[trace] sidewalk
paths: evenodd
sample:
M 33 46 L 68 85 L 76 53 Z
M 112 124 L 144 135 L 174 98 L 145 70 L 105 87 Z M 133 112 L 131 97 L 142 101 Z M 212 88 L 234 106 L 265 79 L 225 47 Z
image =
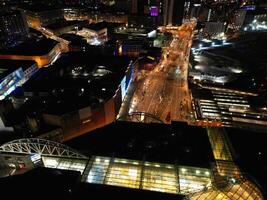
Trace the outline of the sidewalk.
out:
M 117 120 L 121 120 L 121 121 L 125 120 L 125 118 L 128 114 L 128 113 L 130 106 L 131 101 L 135 91 L 136 87 L 138 83 L 134 81 L 132 81 L 129 86 L 128 90 L 125 96 L 121 105 L 121 107 L 118 115 L 117 116 Z

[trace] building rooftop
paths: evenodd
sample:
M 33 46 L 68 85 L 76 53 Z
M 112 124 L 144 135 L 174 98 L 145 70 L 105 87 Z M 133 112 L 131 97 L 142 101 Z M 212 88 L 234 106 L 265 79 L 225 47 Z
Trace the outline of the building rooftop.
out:
M 90 29 L 95 31 L 99 31 L 103 29 L 108 27 L 109 25 L 109 23 L 107 22 L 101 22 L 97 23 L 92 23 L 84 27 L 85 28 Z
M 54 40 L 43 37 L 44 38 L 31 38 L 22 43 L 21 43 L 18 45 L 4 50 L 0 50 L 0 54 L 5 55 L 18 55 L 35 56 L 39 56 L 44 55 L 50 52 L 55 46 L 58 42 Z
M 59 37 L 71 42 L 71 43 L 75 44 L 79 44 L 83 43 L 82 44 L 86 43 L 86 40 L 81 36 L 74 34 L 66 33 L 59 36 Z
M 150 33 L 154 30 L 151 28 L 145 28 L 129 27 L 122 26 L 115 29 L 115 31 L 116 34 L 123 34 L 130 35 L 138 37 L 147 37 L 149 33 Z
M 68 21 L 63 19 L 61 20 L 56 22 L 52 24 L 47 25 L 46 27 L 47 29 L 54 30 L 62 28 L 69 26 L 77 25 L 86 24 L 88 23 L 87 20 L 80 21 L 76 20 Z
M 67 142 L 67 145 L 77 149 L 85 154 L 90 154 L 106 156 L 113 156 L 130 159 L 142 160 L 144 159 L 151 162 L 162 162 L 171 164 L 176 163 L 180 165 L 184 165 L 209 168 L 209 164 L 213 159 L 213 155 L 205 129 L 198 127 L 188 126 L 182 123 L 174 123 L 170 126 L 162 124 L 145 124 L 125 122 L 117 122 L 79 137 Z
M 36 93 L 41 92 L 45 92 L 49 94 L 56 94 L 57 98 L 51 105 L 51 109 L 48 109 L 49 112 L 56 114 L 56 113 L 61 114 L 69 109 L 71 112 L 74 107 L 83 107 L 84 105 L 95 107 L 109 99 L 115 94 L 124 76 L 129 64 L 131 63 L 131 59 L 126 57 L 104 56 L 91 56 L 85 53 L 75 52 L 76 53 L 63 54 L 60 59 L 49 68 L 41 69 L 37 76 L 28 81 L 23 87 L 26 92 L 32 92 Z
M 30 67 L 35 64 L 37 64 L 33 61 L 16 60 L 0 59 L 0 79 L 1 79 L 5 77 L 16 70 L 21 67 L 24 70 Z
M 256 92 L 262 90 L 266 88 L 267 82 L 265 77 L 267 73 L 266 67 L 267 61 L 266 56 L 267 52 L 265 47 L 267 44 L 267 33 L 262 32 L 260 33 L 246 33 L 235 39 L 228 41 L 233 44 L 203 51 L 203 55 L 206 56 L 210 54 L 209 58 L 217 60 L 215 65 L 218 66 L 221 61 L 223 67 L 229 71 L 229 72 L 223 72 L 226 74 L 230 72 L 236 77 L 230 81 L 225 83 L 223 87 L 225 88 L 241 90 L 245 91 Z M 208 73 L 213 74 L 213 64 L 207 66 L 199 65 L 198 68 L 206 68 Z M 240 62 L 231 62 L 237 60 Z M 221 72 L 223 68 L 220 69 Z

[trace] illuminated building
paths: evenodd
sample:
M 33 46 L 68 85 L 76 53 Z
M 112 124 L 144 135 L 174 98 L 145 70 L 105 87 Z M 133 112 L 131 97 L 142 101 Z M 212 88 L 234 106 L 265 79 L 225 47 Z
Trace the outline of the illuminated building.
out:
M 217 40 L 202 40 L 197 46 L 203 49 L 200 54 L 194 55 L 194 59 L 192 69 L 190 69 L 189 76 L 192 77 L 191 81 L 197 86 L 191 88 L 196 111 L 196 118 L 203 122 L 207 122 L 212 126 L 239 127 L 247 127 L 251 126 L 259 128 L 266 129 L 267 121 L 267 117 L 264 108 L 266 104 L 266 98 L 262 91 L 266 87 L 264 78 L 266 75 L 266 71 L 260 71 L 258 67 L 263 63 L 263 59 L 266 53 L 265 46 L 260 44 L 265 44 L 266 33 L 262 32 L 255 33 L 247 33 L 232 41 L 233 43 L 228 46 L 223 46 L 223 40 L 220 46 Z M 247 68 L 248 67 L 252 57 L 255 68 Z M 252 70 L 247 77 L 246 70 L 248 69 Z M 208 48 L 208 42 L 210 45 Z
M 102 185 L 108 186 L 113 190 L 118 190 L 123 194 L 124 188 L 136 189 L 132 191 L 144 190 L 157 192 L 157 195 L 170 194 L 174 194 L 176 199 L 182 197 L 192 200 L 205 198 L 230 200 L 241 199 L 251 199 L 263 200 L 263 195 L 253 180 L 241 175 L 238 168 L 232 162 L 219 160 L 215 165 L 209 168 L 204 168 L 175 164 L 171 164 L 155 162 L 149 162 L 145 160 L 137 160 L 114 157 L 91 155 L 87 157 L 67 146 L 50 141 L 33 138 L 27 139 L 15 140 L 0 146 L 0 166 L 3 171 L 3 176 L 11 174 L 15 180 L 17 174 L 21 174 L 33 169 L 38 166 L 43 166 L 47 168 L 51 168 L 58 172 L 59 168 L 63 172 L 67 170 L 80 172 L 81 178 L 75 183 L 90 184 L 101 186 Z M 54 178 L 50 179 L 54 181 Z
M 55 61 L 60 54 L 61 52 L 61 47 L 60 43 L 50 39 L 43 38 L 39 40 L 34 39 L 32 40 L 28 40 L 13 47 L 5 50 L 0 51 L 0 59 L 22 60 L 31 60 L 36 62 L 39 68 L 40 67 L 46 66 L 48 65 Z
M 99 22 L 101 23 L 97 23 L 93 24 L 93 23 L 83 27 L 82 30 L 78 31 L 78 33 L 77 34 L 86 38 L 88 43 L 89 43 L 93 45 L 99 45 L 106 41 L 107 41 L 108 31 L 107 27 L 108 25 L 104 22 Z
M 125 55 L 137 57 L 143 52 L 148 52 L 148 54 L 153 52 L 153 50 L 160 52 L 162 50 L 159 48 L 154 48 L 152 47 L 154 39 L 155 39 L 157 35 L 157 31 L 155 29 L 151 28 L 147 28 L 143 27 L 144 28 L 133 26 L 135 25 L 132 25 L 128 26 L 121 26 L 117 28 L 114 29 L 114 34 L 113 32 L 112 38 L 117 41 L 118 47 L 118 51 L 119 55 Z
M 27 38 L 28 34 L 28 27 L 23 15 L 20 11 L 16 10 L 7 10 L 1 9 L 0 12 L 0 31 L 1 29 L 0 36 L 0 49 L 3 48 L 7 48 L 11 46 L 15 46 L 20 43 L 24 41 Z
M 128 25 L 132 25 L 131 24 L 135 26 L 136 27 L 157 27 L 157 26 L 162 24 L 163 8 L 163 1 L 159 0 L 132 0 L 131 3 L 131 15 L 129 15 Z
M 67 20 L 85 20 L 89 18 L 89 15 L 86 9 L 76 8 L 64 8 L 63 11 L 64 18 Z
M 233 29 L 237 29 L 237 30 L 241 29 L 244 31 L 249 31 L 266 30 L 267 28 L 266 23 L 267 25 L 267 16 L 266 11 L 264 8 L 260 8 L 256 9 L 255 6 L 245 6 L 240 9 L 236 11 L 234 16 L 233 23 L 231 24 Z
M 0 58 L 0 67 L 1 65 L 0 73 L 1 77 L 0 90 L 0 99 L 2 100 L 12 92 L 16 89 L 17 86 L 20 86 L 26 82 L 38 69 L 35 62 L 28 61 L 24 61 L 2 60 Z
M 33 28 L 39 28 L 43 26 L 47 26 L 48 25 L 56 22 L 60 20 L 64 19 L 62 9 L 59 9 L 51 7 L 44 5 L 40 4 L 42 5 L 33 5 L 28 8 L 26 8 L 22 11 L 25 13 L 28 25 Z
M 131 13 L 134 14 L 142 15 L 147 14 L 153 16 L 157 16 L 163 12 L 163 1 L 161 0 L 131 0 Z M 154 10 L 154 15 L 151 15 L 151 9 Z
M 203 30 L 203 33 L 208 35 L 209 37 L 210 38 L 217 35 L 225 32 L 226 27 L 225 23 L 221 22 L 205 22 L 205 26 Z
M 246 10 L 244 9 L 240 9 L 236 11 L 235 14 L 234 18 L 233 27 L 235 29 L 240 29 L 243 25 L 246 14 Z
M 30 98 L 34 97 L 40 99 L 45 98 L 47 102 L 46 109 L 42 110 L 42 117 L 45 123 L 48 124 L 61 127 L 63 131 L 64 140 L 67 140 L 110 123 L 114 121 L 119 111 L 122 102 L 126 94 L 130 84 L 135 76 L 136 63 L 133 63 L 130 59 L 125 57 L 103 56 L 89 56 L 85 53 L 78 52 L 63 56 L 69 61 L 63 65 L 59 65 L 54 72 L 55 67 L 51 68 L 46 68 L 39 73 L 38 76 L 32 79 L 23 86 L 24 94 L 25 98 Z M 60 95 L 58 99 L 50 96 L 50 93 Z M 58 66 L 56 61 L 54 65 Z

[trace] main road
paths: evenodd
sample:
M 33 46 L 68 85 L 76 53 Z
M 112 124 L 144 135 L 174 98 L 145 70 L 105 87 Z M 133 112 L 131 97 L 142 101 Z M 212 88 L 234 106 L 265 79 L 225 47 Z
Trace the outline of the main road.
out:
M 142 79 L 138 83 L 130 104 L 129 114 L 142 112 L 152 114 L 166 123 L 170 123 L 171 120 L 180 121 L 186 121 L 190 120 L 192 110 L 191 103 L 191 97 L 187 82 L 188 70 L 188 59 L 193 36 L 193 32 L 195 24 L 194 22 L 188 22 L 179 27 L 164 28 L 164 31 L 171 32 L 173 37 L 170 46 L 163 49 L 162 59 L 160 61 L 157 66 Z

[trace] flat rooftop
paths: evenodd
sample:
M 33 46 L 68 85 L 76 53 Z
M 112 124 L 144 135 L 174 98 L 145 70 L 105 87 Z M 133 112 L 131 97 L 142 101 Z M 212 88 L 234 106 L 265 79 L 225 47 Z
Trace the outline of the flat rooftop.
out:
M 21 67 L 24 70 L 31 66 L 35 64 L 35 62 L 33 61 L 16 60 L 1 59 L 0 60 L 0 79 L 1 79 L 5 77 L 16 70 Z
M 66 33 L 59 36 L 59 37 L 71 42 L 72 43 L 76 44 L 76 43 L 80 44 L 81 43 L 86 43 L 86 40 L 81 36 L 74 34 L 68 33 Z
M 48 53 L 56 46 L 58 42 L 54 40 L 43 37 L 44 38 L 32 38 L 28 39 L 22 43 L 18 44 L 18 45 L 4 50 L 0 50 L 0 54 L 5 55 L 18 55 L 35 56 L 39 56 L 44 55 Z
M 26 92 L 32 92 L 36 93 L 40 92 L 53 93 L 59 97 L 55 102 L 51 104 L 51 108 L 55 107 L 55 109 L 49 109 L 51 113 L 57 113 L 66 112 L 66 110 L 71 110 L 75 107 L 82 107 L 86 105 L 88 106 L 95 107 L 109 99 L 115 94 L 124 76 L 129 64 L 132 60 L 127 57 L 105 56 L 92 56 L 86 53 L 75 52 L 75 53 L 62 54 L 62 55 L 50 68 L 43 68 L 39 70 L 38 74 L 22 86 Z
M 100 22 L 98 23 L 92 23 L 84 27 L 85 28 L 97 31 L 101 30 L 108 27 L 108 23 L 106 22 Z
M 80 21 L 76 20 L 68 21 L 63 19 L 59 21 L 52 24 L 50 24 L 44 27 L 46 27 L 46 28 L 51 30 L 55 30 L 66 27 L 76 25 L 82 24 L 86 24 L 89 22 L 86 20 Z
M 161 162 L 165 163 L 191 166 L 209 168 L 209 163 L 213 160 L 213 156 L 206 129 L 199 127 L 188 126 L 183 123 L 173 123 L 171 126 L 162 124 L 145 124 L 126 122 L 117 122 L 96 130 L 84 135 L 67 142 L 67 145 L 72 147 L 78 150 L 84 154 L 91 155 L 113 156 L 130 159 L 143 160 L 154 162 Z
M 262 32 L 260 33 L 254 33 L 252 34 L 248 33 L 244 34 L 237 38 L 230 41 L 228 41 L 234 44 L 234 45 L 227 46 L 208 50 L 207 51 L 218 55 L 232 59 L 238 60 L 240 63 L 240 67 L 244 73 L 240 74 L 238 78 L 233 81 L 229 83 L 225 84 L 225 87 L 229 88 L 253 91 L 263 90 L 262 89 L 267 86 L 266 76 L 267 74 L 266 66 L 267 62 L 267 56 L 266 58 L 267 52 L 266 48 L 267 42 L 267 33 Z

